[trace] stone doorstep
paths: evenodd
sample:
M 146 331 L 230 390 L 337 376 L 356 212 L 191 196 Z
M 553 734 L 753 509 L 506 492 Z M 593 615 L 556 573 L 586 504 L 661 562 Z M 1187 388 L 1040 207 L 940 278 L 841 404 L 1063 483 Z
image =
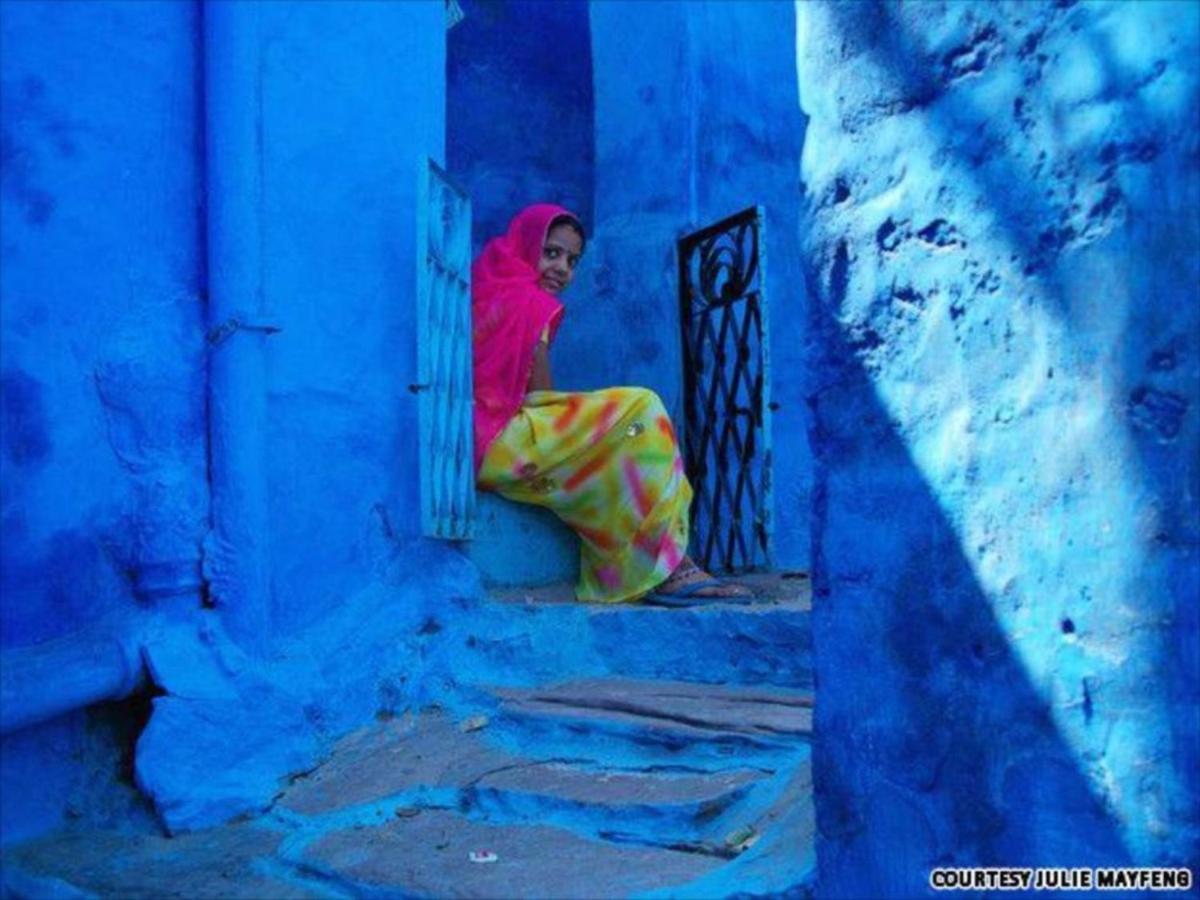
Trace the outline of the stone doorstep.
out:
M 762 780 L 771 773 L 742 767 L 699 773 L 672 773 L 602 769 L 591 759 L 532 758 L 513 755 L 487 742 L 486 728 L 465 732 L 442 712 L 429 712 L 356 731 L 339 743 L 320 767 L 294 779 L 275 804 L 275 809 L 312 818 L 387 802 L 398 809 L 405 807 L 404 797 L 438 796 L 441 803 L 460 804 L 484 794 L 516 794 L 542 798 L 547 806 L 596 805 L 619 813 L 620 808 L 674 807 L 682 815 L 729 804 L 749 785 Z M 376 810 L 363 809 L 368 819 Z
M 806 573 L 770 572 L 727 576 L 728 580 L 748 585 L 763 602 L 747 604 L 712 602 L 689 608 L 671 608 L 639 603 L 605 604 L 581 604 L 575 599 L 573 582 L 561 581 L 541 585 L 519 586 L 490 586 L 488 590 L 489 597 L 504 603 L 544 606 L 582 606 L 591 614 L 601 615 L 618 613 L 627 614 L 695 614 L 710 611 L 734 612 L 749 615 L 782 611 L 811 612 L 811 581 Z
M 702 774 L 655 774 L 586 770 L 559 762 L 537 762 L 525 764 L 486 774 L 471 786 L 476 789 L 532 795 L 537 794 L 567 799 L 575 803 L 637 808 L 668 806 L 711 808 L 737 793 L 739 789 L 764 779 L 766 773 L 747 769 L 734 769 Z
M 449 811 L 428 810 L 416 817 L 395 820 L 376 828 L 350 828 L 329 833 L 303 850 L 302 865 L 355 893 L 370 894 L 384 887 L 429 897 L 580 898 L 626 897 L 686 883 L 715 870 L 724 861 L 711 855 L 590 840 L 561 829 L 540 825 L 496 825 L 474 821 Z M 475 850 L 495 854 L 495 862 L 472 862 L 470 856 Z
M 632 678 L 812 687 L 811 619 L 807 588 L 796 589 L 792 580 L 754 576 L 768 581 L 784 600 L 748 606 L 721 602 L 690 608 L 670 608 L 631 604 L 580 604 L 571 598 L 571 585 L 503 590 L 472 609 L 461 621 L 464 661 L 459 677 L 470 685 L 505 684 L 529 685 L 585 676 L 620 676 Z

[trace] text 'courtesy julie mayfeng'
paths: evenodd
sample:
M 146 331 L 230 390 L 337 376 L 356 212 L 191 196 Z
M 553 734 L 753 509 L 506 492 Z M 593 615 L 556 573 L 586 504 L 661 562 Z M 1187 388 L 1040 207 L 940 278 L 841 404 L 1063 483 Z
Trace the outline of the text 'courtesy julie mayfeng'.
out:
M 1123 867 L 1093 868 L 1053 867 L 1030 868 L 1019 867 L 943 867 L 930 870 L 929 885 L 936 890 L 1015 890 L 1019 891 L 1040 890 L 1097 890 L 1188 891 L 1194 884 L 1193 873 L 1187 868 Z

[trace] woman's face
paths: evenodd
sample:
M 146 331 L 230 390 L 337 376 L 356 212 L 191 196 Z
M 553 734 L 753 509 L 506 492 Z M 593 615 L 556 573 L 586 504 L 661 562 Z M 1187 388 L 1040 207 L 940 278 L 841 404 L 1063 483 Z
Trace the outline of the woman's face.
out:
M 561 223 L 551 228 L 547 235 L 538 264 L 538 285 L 547 292 L 556 295 L 562 292 L 570 283 L 582 251 L 583 241 L 577 230 L 569 224 Z

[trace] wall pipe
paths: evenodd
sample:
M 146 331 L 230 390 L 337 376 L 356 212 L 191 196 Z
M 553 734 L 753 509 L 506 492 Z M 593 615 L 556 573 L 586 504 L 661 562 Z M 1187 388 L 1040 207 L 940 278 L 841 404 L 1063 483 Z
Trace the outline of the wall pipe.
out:
M 203 230 L 207 278 L 208 416 L 210 528 L 204 540 L 202 570 L 210 599 L 222 612 L 226 631 L 244 652 L 259 656 L 269 639 L 268 518 L 265 431 L 266 409 L 265 338 L 280 329 L 266 320 L 263 285 L 262 222 L 263 184 L 261 16 L 260 0 L 203 0 L 198 6 L 203 68 L 202 131 L 207 210 Z M 117 628 L 85 631 L 28 647 L 5 650 L 0 668 L 0 734 L 7 734 L 101 701 L 124 699 L 147 682 L 141 653 L 147 619 Z M 196 591 L 194 563 L 182 559 L 150 566 L 134 589 L 142 600 Z
M 5 735 L 97 702 L 125 698 L 144 683 L 144 667 L 141 660 L 141 634 L 128 635 L 122 628 L 98 633 L 94 631 L 84 632 L 26 647 L 5 650 L 0 668 L 0 733 Z
M 270 635 L 269 542 L 265 423 L 267 413 L 265 339 L 279 329 L 267 321 L 263 285 L 263 77 L 260 0 L 205 0 L 202 6 L 205 168 L 207 211 L 205 234 L 208 284 L 208 421 L 211 527 L 204 544 L 203 569 L 212 602 L 222 611 L 228 633 L 246 652 L 260 656 Z

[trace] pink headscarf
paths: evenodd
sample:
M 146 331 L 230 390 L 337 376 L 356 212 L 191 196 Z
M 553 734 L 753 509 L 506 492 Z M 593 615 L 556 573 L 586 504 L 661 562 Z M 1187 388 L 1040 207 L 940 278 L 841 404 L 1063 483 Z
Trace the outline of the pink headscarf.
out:
M 577 217 L 564 208 L 550 204 L 535 204 L 524 209 L 513 218 L 505 235 L 489 241 L 472 266 L 472 286 L 475 467 L 477 472 L 487 449 L 520 408 L 532 369 L 533 353 L 543 329 L 549 327 L 551 336 L 556 332 L 565 308 L 550 294 L 539 287 L 537 266 L 551 221 L 560 216 Z

